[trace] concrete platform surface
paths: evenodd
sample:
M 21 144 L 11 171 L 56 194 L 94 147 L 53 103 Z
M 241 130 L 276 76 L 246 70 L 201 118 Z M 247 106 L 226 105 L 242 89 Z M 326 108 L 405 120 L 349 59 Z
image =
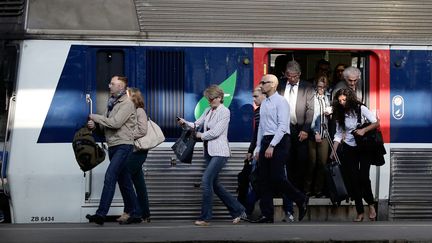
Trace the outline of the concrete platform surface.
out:
M 432 242 L 432 222 L 363 222 L 359 223 L 309 222 L 282 223 L 268 224 L 254 224 L 243 222 L 235 226 L 229 221 L 221 221 L 213 222 L 207 227 L 196 227 L 189 221 L 182 221 L 164 222 L 155 222 L 130 225 L 120 225 L 116 223 L 107 223 L 103 226 L 98 226 L 94 224 L 0 224 L 0 242 L 87 242 L 330 242 L 409 242 Z

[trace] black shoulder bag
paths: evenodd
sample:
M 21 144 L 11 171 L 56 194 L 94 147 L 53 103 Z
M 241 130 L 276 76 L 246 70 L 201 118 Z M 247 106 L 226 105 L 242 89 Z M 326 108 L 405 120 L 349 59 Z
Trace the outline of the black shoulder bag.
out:
M 385 163 L 383 155 L 387 153 L 386 152 L 383 141 L 382 133 L 378 129 L 374 129 L 367 132 L 362 136 L 354 135 L 355 140 L 358 147 L 363 154 L 368 157 L 371 165 L 381 166 Z M 357 130 L 368 126 L 372 123 L 369 122 L 361 123 L 361 105 L 359 105 L 356 110 L 357 120 Z

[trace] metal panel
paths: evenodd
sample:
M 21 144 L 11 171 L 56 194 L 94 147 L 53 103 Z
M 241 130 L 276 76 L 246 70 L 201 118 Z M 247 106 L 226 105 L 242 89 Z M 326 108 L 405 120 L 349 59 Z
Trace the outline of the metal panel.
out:
M 94 0 L 90 1 L 86 0 L 45 0 L 41 1 L 33 0 L 28 1 L 27 31 L 31 33 L 38 33 L 51 32 L 57 30 L 57 33 L 73 33 L 77 34 L 81 33 L 94 34 L 100 31 L 107 31 L 112 33 L 112 35 L 120 35 L 129 31 L 134 32 L 138 29 L 137 17 L 133 0 Z
M 15 16 L 19 16 L 23 14 L 24 10 L 24 0 L 0 0 L 0 17 Z
M 431 1 L 369 1 L 309 0 L 305 1 L 289 0 L 251 1 L 236 0 L 232 1 L 218 0 L 206 0 L 202 1 L 192 0 L 179 1 L 165 0 L 135 0 L 140 28 L 147 38 L 160 38 L 183 39 L 190 38 L 213 41 L 222 39 L 255 42 L 261 42 L 276 41 L 281 42 L 300 41 L 305 42 L 328 41 L 366 43 L 397 43 L 426 42 L 431 40 L 432 26 Z
M 0 39 L 6 40 L 18 38 L 23 34 L 24 30 L 23 31 L 24 18 L 25 0 L 0 0 Z
M 191 220 L 199 217 L 201 206 L 201 189 L 200 187 L 201 177 L 205 168 L 202 148 L 196 147 L 194 153 L 192 164 L 187 164 L 181 163 L 175 160 L 175 156 L 170 148 L 160 148 L 159 147 L 150 151 L 143 168 L 144 170 L 146 183 L 149 195 L 150 209 L 152 215 L 152 219 L 171 219 L 169 220 L 184 219 Z M 237 174 L 242 170 L 244 155 L 246 152 L 247 148 L 231 148 L 232 155 L 220 174 L 220 180 L 222 184 L 232 195 L 236 197 L 237 179 Z M 228 211 L 219 199 L 214 195 L 213 219 L 225 219 L 230 218 Z
M 419 220 L 432 220 L 432 187 L 430 186 L 432 183 L 432 149 L 391 149 L 391 172 L 389 210 L 390 210 L 389 215 L 390 220 L 410 220 L 414 219 Z

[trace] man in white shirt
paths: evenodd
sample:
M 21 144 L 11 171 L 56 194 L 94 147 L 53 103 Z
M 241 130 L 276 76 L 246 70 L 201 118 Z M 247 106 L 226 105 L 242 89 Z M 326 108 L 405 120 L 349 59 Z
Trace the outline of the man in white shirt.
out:
M 305 184 L 311 184 L 305 181 L 305 175 L 307 170 L 306 166 L 308 165 L 308 135 L 311 131 L 311 124 L 313 119 L 314 109 L 314 94 L 315 92 L 311 83 L 300 79 L 301 73 L 300 65 L 296 61 L 292 60 L 287 65 L 285 75 L 287 82 L 279 84 L 277 89 L 280 94 L 285 97 L 289 104 L 291 118 L 290 122 L 291 148 L 290 155 L 286 166 L 288 178 L 293 182 L 296 187 L 303 191 Z

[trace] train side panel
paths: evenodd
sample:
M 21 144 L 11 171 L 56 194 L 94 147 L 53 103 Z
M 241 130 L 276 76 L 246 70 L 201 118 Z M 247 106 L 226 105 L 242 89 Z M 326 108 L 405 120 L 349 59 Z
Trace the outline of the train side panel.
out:
M 82 194 L 83 174 L 78 170 L 70 144 L 43 144 L 37 143 L 41 128 L 43 124 L 69 51 L 70 43 L 66 42 L 44 41 L 23 41 L 18 76 L 16 109 L 11 143 L 10 160 L 8 171 L 8 177 L 11 191 L 13 214 L 13 221 L 17 223 L 42 222 L 78 222 L 80 215 L 80 205 L 83 198 Z M 74 104 L 65 100 L 66 105 L 73 106 Z
M 252 59 L 251 48 L 214 46 L 139 46 L 135 43 L 119 42 L 105 43 L 97 42 L 83 43 L 71 41 L 23 41 L 21 59 L 19 66 L 15 120 L 13 128 L 8 177 L 11 190 L 14 223 L 77 222 L 84 222 L 86 213 L 94 213 L 100 199 L 105 171 L 109 163 L 108 159 L 90 173 L 83 174 L 76 163 L 71 144 L 74 132 L 81 126 L 85 124 L 89 110 L 85 94 L 90 94 L 94 101 L 93 108 L 105 107 L 105 101 L 98 98 L 99 93 L 108 93 L 107 78 L 100 78 L 96 72 L 98 54 L 118 50 L 125 52 L 124 74 L 130 77 L 130 85 L 140 87 L 147 97 L 146 103 L 148 112 L 170 136 L 171 142 L 175 137 L 175 133 L 169 133 L 173 130 L 178 133 L 174 117 L 179 114 L 172 107 L 184 106 L 184 114 L 187 119 L 194 120 L 208 104 L 203 98 L 203 90 L 211 84 L 219 84 L 227 88 L 225 100 L 231 111 L 230 139 L 234 142 L 245 142 L 251 140 L 253 108 L 251 94 L 253 73 L 249 63 Z M 169 72 L 179 72 L 177 81 L 182 82 L 183 88 L 173 91 L 181 94 L 179 100 L 172 98 L 170 90 L 175 89 L 172 83 L 173 76 L 165 75 Z M 122 214 L 122 201 L 118 189 L 109 214 Z M 163 59 L 171 53 L 182 53 L 184 60 L 173 69 L 171 65 L 174 59 Z M 176 68 L 184 69 L 181 73 Z

